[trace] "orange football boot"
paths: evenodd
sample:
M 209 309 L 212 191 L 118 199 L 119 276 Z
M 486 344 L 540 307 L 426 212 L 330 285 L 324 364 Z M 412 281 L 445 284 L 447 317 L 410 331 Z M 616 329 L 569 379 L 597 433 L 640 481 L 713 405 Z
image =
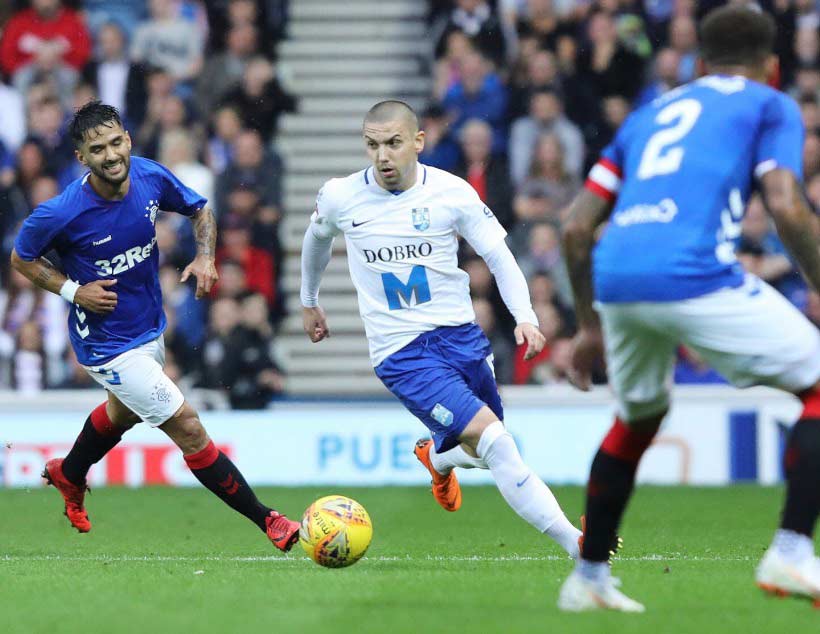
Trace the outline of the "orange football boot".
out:
M 67 480 L 62 471 L 63 458 L 58 458 L 47 461 L 42 475 L 49 485 L 53 485 L 62 495 L 65 505 L 64 513 L 72 525 L 81 533 L 85 533 L 91 531 L 91 524 L 84 506 L 84 496 L 87 489 L 87 484 L 77 485 Z
M 428 470 L 432 477 L 432 494 L 441 507 L 450 512 L 455 512 L 460 508 L 462 500 L 461 490 L 454 470 L 445 476 L 437 472 L 433 467 L 429 456 L 430 450 L 433 446 L 433 441 L 429 439 L 419 439 L 415 445 L 414 453 L 417 458 Z
M 289 520 L 286 516 L 275 511 L 271 511 L 269 515 L 266 519 L 266 534 L 275 547 L 284 552 L 288 552 L 298 540 L 299 536 L 300 523 Z

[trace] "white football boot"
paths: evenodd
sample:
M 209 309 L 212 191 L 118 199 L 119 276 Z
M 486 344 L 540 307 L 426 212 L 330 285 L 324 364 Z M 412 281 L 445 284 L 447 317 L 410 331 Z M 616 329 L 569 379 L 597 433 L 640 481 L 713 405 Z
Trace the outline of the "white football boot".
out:
M 766 592 L 779 596 L 785 596 L 794 595 L 806 597 L 814 600 L 815 606 L 820 607 L 820 558 L 813 556 L 807 557 L 798 562 L 793 562 L 786 559 L 774 548 L 769 548 L 757 568 L 756 573 L 756 581 L 758 586 Z
M 559 610 L 570 612 L 579 612 L 605 609 L 625 612 L 642 613 L 646 610 L 643 605 L 631 599 L 618 590 L 619 581 L 609 576 L 604 582 L 596 582 L 585 578 L 574 570 L 564 583 L 561 589 L 558 601 Z

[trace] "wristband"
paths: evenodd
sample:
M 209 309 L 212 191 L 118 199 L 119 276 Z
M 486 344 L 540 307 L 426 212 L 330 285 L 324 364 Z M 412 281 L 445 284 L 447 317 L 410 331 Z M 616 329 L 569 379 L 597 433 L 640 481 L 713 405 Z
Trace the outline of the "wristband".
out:
M 59 294 L 68 302 L 73 304 L 77 290 L 80 288 L 80 284 L 69 279 L 67 279 L 60 289 Z

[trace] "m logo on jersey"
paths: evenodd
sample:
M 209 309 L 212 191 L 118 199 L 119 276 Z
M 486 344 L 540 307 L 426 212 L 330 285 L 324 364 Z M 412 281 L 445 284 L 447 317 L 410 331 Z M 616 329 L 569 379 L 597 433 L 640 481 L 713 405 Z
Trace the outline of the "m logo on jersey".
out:
M 413 225 L 418 231 L 423 231 L 430 227 L 430 213 L 429 208 L 414 208 L 412 211 L 412 219 Z

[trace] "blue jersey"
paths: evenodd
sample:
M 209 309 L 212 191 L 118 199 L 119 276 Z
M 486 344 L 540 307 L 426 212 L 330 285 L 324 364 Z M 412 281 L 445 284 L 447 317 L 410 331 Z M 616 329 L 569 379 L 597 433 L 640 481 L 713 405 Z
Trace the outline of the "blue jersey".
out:
M 726 287 L 741 285 L 744 272 L 734 253 L 747 201 L 753 190 L 754 180 L 774 168 L 790 169 L 799 179 L 802 173 L 803 127 L 799 108 L 791 98 L 771 88 L 742 77 L 708 76 L 673 90 L 631 114 L 591 171 L 586 187 L 604 197 L 617 197 L 609 222 L 593 254 L 593 276 L 596 299 L 603 302 L 675 301 L 695 297 Z
M 82 285 L 100 279 L 117 279 L 117 284 L 111 287 L 118 299 L 115 311 L 105 315 L 92 313 L 74 305 L 69 313 L 68 327 L 71 342 L 80 363 L 89 366 L 101 365 L 123 352 L 157 338 L 164 330 L 166 325 L 158 276 L 158 257 L 154 224 L 158 210 L 173 211 L 190 216 L 206 204 L 207 200 L 183 185 L 166 167 L 148 159 L 131 157 L 129 191 L 122 200 L 106 200 L 97 194 L 88 181 L 88 174 L 70 184 L 62 194 L 38 206 L 25 221 L 15 242 L 15 249 L 19 257 L 30 262 L 54 248 L 59 254 L 65 275 Z

